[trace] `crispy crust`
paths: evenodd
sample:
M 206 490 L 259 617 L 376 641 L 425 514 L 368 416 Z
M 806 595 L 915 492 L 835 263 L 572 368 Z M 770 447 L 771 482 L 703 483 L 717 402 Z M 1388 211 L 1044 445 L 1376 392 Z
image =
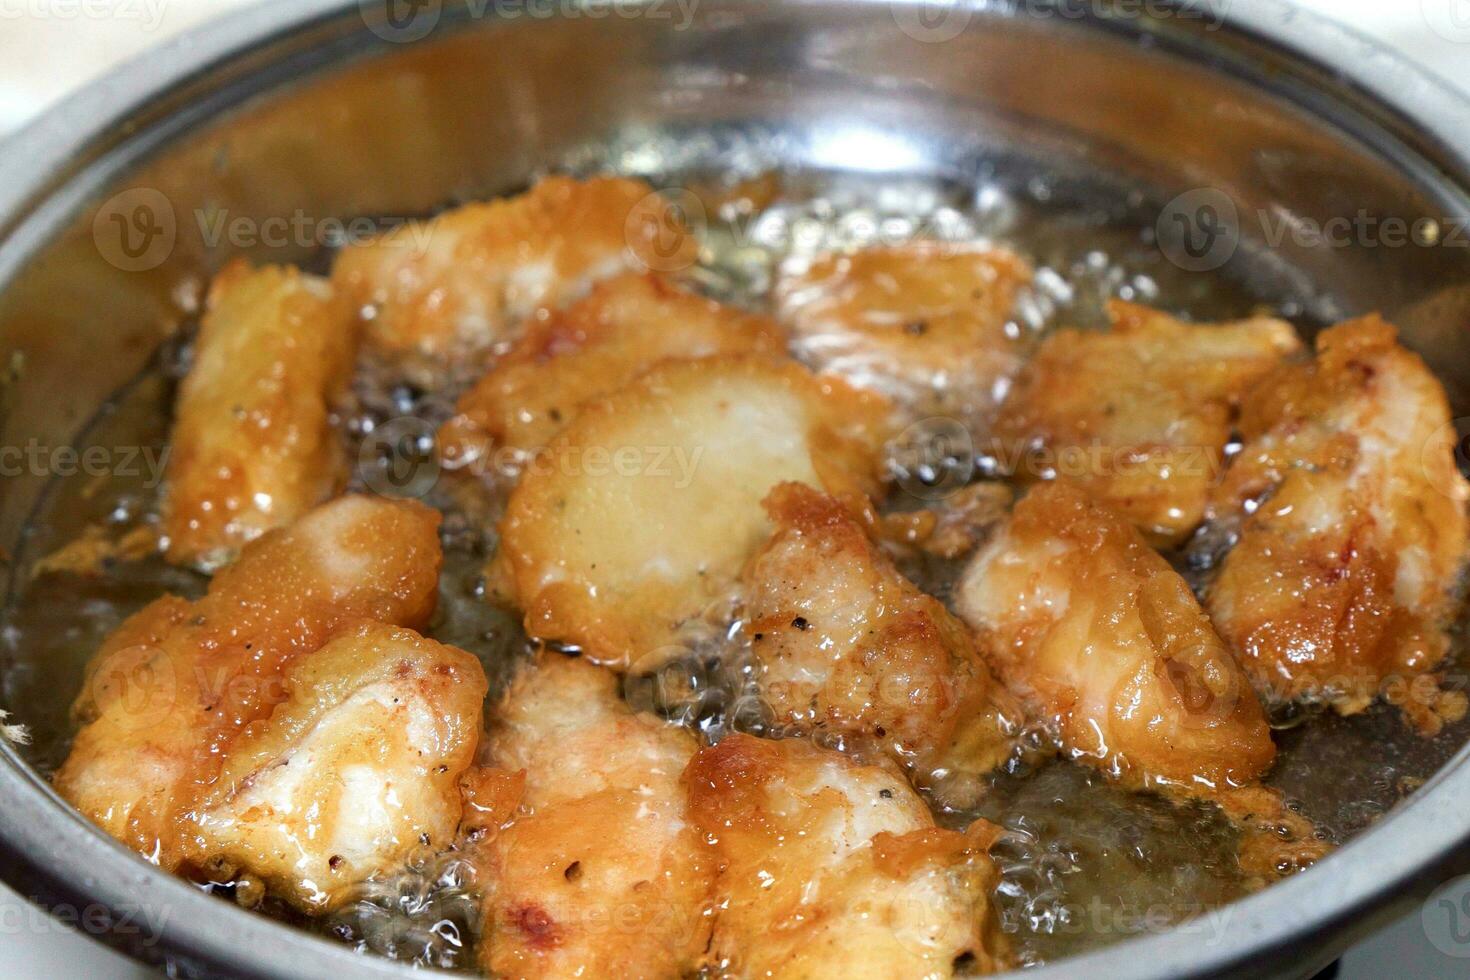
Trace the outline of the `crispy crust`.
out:
M 715 891 L 717 913 L 710 953 L 711 967 L 738 975 L 789 978 L 821 976 L 863 977 L 952 976 L 956 959 L 968 955 L 973 972 L 992 973 L 1004 967 L 1005 956 L 989 895 L 1000 876 L 987 855 L 997 830 L 981 820 L 967 835 L 937 828 L 926 806 L 893 768 L 862 765 L 799 740 L 765 741 L 736 733 L 696 754 L 685 776 L 694 821 L 714 844 L 720 869 Z
M 1316 360 L 1283 369 L 1262 381 L 1241 419 L 1245 445 L 1214 497 L 1213 512 L 1219 520 L 1242 520 L 1238 544 L 1227 556 L 1207 600 L 1216 624 L 1261 691 L 1273 700 L 1326 699 L 1344 714 L 1361 711 L 1380 693 L 1388 694 L 1420 730 L 1429 735 L 1466 712 L 1463 694 L 1441 692 L 1430 676 L 1449 650 L 1445 630 L 1454 608 L 1451 591 L 1463 566 L 1469 532 L 1465 510 L 1470 487 L 1456 469 L 1450 409 L 1443 389 L 1419 358 L 1398 345 L 1394 328 L 1375 316 L 1335 326 L 1318 337 Z
M 576 415 L 582 405 L 608 396 L 660 361 L 745 353 L 779 356 L 785 349 L 785 339 L 772 321 L 697 296 L 659 276 L 630 274 L 596 286 L 587 298 L 530 325 L 524 337 L 458 402 L 457 415 L 440 430 L 440 455 L 451 468 L 473 468 L 498 446 L 522 453 L 545 446 Z
M 887 418 L 886 406 L 835 381 L 818 380 L 791 362 L 725 357 L 663 364 L 604 401 L 592 405 L 549 446 L 541 467 L 529 470 L 510 499 L 502 526 L 501 553 L 532 636 L 577 645 L 591 660 L 623 668 L 636 662 L 651 664 L 678 643 L 681 627 L 732 596 L 740 569 L 771 531 L 760 502 L 775 483 L 794 480 L 821 486 L 857 508 L 878 491 L 878 457 Z
M 471 366 L 495 345 L 512 339 L 537 309 L 560 307 L 582 296 L 598 280 L 646 268 L 655 255 L 660 268 L 675 269 L 692 264 L 698 245 L 686 227 L 669 224 L 673 212 L 658 205 L 652 188 L 641 181 L 609 177 L 581 181 L 550 176 L 519 196 L 461 207 L 426 222 L 414 222 L 339 253 L 332 279 L 355 310 L 371 310 L 366 341 L 375 354 L 402 364 L 422 381 L 434 383 L 445 367 Z
M 1084 491 L 1065 483 L 1038 485 L 1019 503 L 1007 527 L 977 554 L 961 581 L 959 613 L 978 630 L 983 648 L 1007 685 L 1051 728 L 1066 753 L 1134 785 L 1178 786 L 1187 789 L 1218 789 L 1250 783 L 1268 769 L 1276 754 L 1263 711 L 1247 679 L 1213 629 L 1185 582 L 1122 516 L 1091 500 Z
M 1153 309 L 1115 301 L 1109 305 L 1113 328 L 1106 332 L 1063 329 L 1051 335 L 1021 374 L 995 425 L 995 449 L 1018 479 L 1028 482 L 1060 476 L 1073 481 L 1131 520 L 1157 548 L 1177 545 L 1202 522 L 1210 490 L 1222 469 L 1233 417 L 1247 389 L 1301 348 L 1291 325 L 1268 317 L 1217 325 L 1188 325 Z
M 787 483 L 775 487 L 764 503 L 777 531 L 743 573 L 745 609 L 763 697 L 775 713 L 776 722 L 794 731 L 839 733 L 879 743 L 922 787 L 959 793 L 1009 756 L 1021 718 L 1020 708 L 994 680 L 966 628 L 937 601 L 909 583 L 867 535 L 862 524 L 837 501 L 803 484 Z
M 248 723 L 267 717 L 284 696 L 282 674 L 294 660 L 321 647 L 344 624 L 367 619 L 418 628 L 426 623 L 436 604 L 440 552 L 437 513 L 422 505 L 346 496 L 314 510 L 290 527 L 271 532 L 244 548 L 239 559 L 215 577 L 206 596 L 192 603 L 167 595 L 131 618 L 99 648 L 74 711 L 84 724 L 54 782 L 59 792 L 108 833 L 171 871 L 182 862 L 183 817 L 194 804 L 197 791 L 217 775 L 222 758 Z
M 779 317 L 792 329 L 797 350 L 819 369 L 842 376 L 855 385 L 884 392 L 915 417 L 938 414 L 981 420 L 993 412 L 998 394 L 1019 369 L 1033 342 L 1012 324 L 1017 298 L 1032 276 L 1031 268 L 1015 254 L 999 248 L 975 248 L 940 242 L 919 243 L 820 256 L 802 271 L 783 274 L 774 288 Z
M 712 858 L 690 824 L 681 774 L 697 746 L 691 734 L 647 715 L 636 715 L 618 698 L 616 677 L 603 669 L 555 654 L 546 654 L 522 673 L 498 713 L 488 749 L 493 765 L 525 774 L 521 808 L 511 822 L 473 852 L 484 890 L 481 965 L 494 975 L 520 977 L 610 976 L 679 977 L 695 971 L 709 939 Z
M 428 640 L 411 631 L 365 621 L 349 627 L 319 650 L 294 662 L 283 675 L 285 699 L 266 719 L 249 725 L 227 755 L 218 778 L 192 809 L 187 859 L 214 880 L 229 880 L 242 872 L 264 881 L 271 892 L 311 915 L 331 910 L 351 897 L 353 887 L 370 876 L 396 871 L 417 848 L 447 847 L 455 839 L 463 808 L 460 778 L 474 760 L 487 681 L 478 660 L 469 653 Z
M 329 415 L 345 392 L 357 347 L 358 330 L 347 308 L 324 280 L 277 266 L 254 269 L 239 260 L 222 270 L 211 286 L 191 369 L 181 388 L 169 452 L 163 526 L 170 562 L 216 567 L 234 557 L 242 545 L 271 529 L 289 524 L 342 487 L 348 478 L 345 452 Z

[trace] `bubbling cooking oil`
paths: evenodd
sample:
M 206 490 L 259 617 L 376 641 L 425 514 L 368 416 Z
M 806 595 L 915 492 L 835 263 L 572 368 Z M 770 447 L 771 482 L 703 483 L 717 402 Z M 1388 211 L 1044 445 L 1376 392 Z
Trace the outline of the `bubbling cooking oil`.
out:
M 1203 320 L 1229 319 L 1263 311 L 1293 319 L 1309 334 L 1331 305 L 1268 265 L 1207 275 L 1187 273 L 1169 264 L 1153 240 L 1147 196 L 1133 189 L 1027 176 L 956 181 L 808 174 L 761 177 L 758 155 L 734 164 L 722 178 L 688 177 L 668 148 L 650 144 L 609 148 L 583 161 L 586 170 L 618 169 L 697 192 L 704 249 L 693 280 L 722 301 L 762 311 L 779 265 L 822 251 L 927 238 L 1003 244 L 1029 259 L 1038 272 L 1011 329 L 1040 336 L 1058 325 L 1103 326 L 1107 300 L 1121 297 Z M 1024 966 L 1052 961 L 1150 931 L 1176 927 L 1218 937 L 1228 920 L 1228 905 L 1248 890 L 1235 858 L 1238 831 L 1214 807 L 1122 790 L 1091 769 L 1049 758 L 1034 735 L 1035 750 L 1013 759 L 973 811 L 936 811 L 940 823 L 957 827 L 983 816 L 1006 830 L 994 853 L 1003 876 L 996 899 L 1012 950 Z M 33 737 L 28 759 L 45 773 L 62 763 L 74 730 L 69 710 L 92 652 L 122 620 L 165 592 L 195 597 L 207 586 L 204 577 L 167 566 L 157 555 L 104 557 L 92 571 L 30 569 L 91 528 L 114 540 L 157 523 L 160 488 L 144 466 L 141 475 L 56 479 L 41 499 L 16 558 L 17 573 L 0 625 L 0 692 Z M 453 409 L 451 395 L 422 393 L 365 364 L 357 378 L 355 407 L 338 420 L 357 463 L 356 489 L 403 486 L 444 511 L 441 601 L 430 635 L 479 656 L 491 680 L 491 705 L 532 649 L 515 616 L 486 602 L 482 571 L 496 544 L 493 531 L 506 487 L 472 487 L 434 470 L 432 434 Z M 1279 759 L 1269 781 L 1337 843 L 1370 826 L 1451 757 L 1470 737 L 1470 722 L 1459 722 L 1432 740 L 1415 736 L 1386 708 L 1349 718 L 1307 710 L 1277 719 Z M 445 969 L 472 969 L 478 924 L 473 866 L 457 851 L 417 855 L 397 874 L 365 883 L 349 903 L 323 920 L 304 921 L 279 908 L 273 913 L 378 955 Z M 624 686 L 628 700 L 716 739 L 733 730 L 779 736 L 756 692 L 733 601 L 726 600 L 686 630 L 684 656 Z M 108 403 L 79 437 L 78 447 L 129 445 L 160 458 L 166 450 L 175 386 L 188 364 L 187 330 Z M 963 562 L 911 558 L 903 570 L 946 601 Z M 1225 541 L 1202 538 L 1173 559 L 1197 587 L 1203 586 Z M 986 460 L 936 458 L 922 479 L 986 478 Z M 429 480 L 384 481 L 382 468 L 428 467 Z M 897 488 L 888 506 L 909 510 L 926 502 Z M 226 895 L 249 889 L 209 886 Z M 1459 631 L 1456 658 L 1468 647 Z

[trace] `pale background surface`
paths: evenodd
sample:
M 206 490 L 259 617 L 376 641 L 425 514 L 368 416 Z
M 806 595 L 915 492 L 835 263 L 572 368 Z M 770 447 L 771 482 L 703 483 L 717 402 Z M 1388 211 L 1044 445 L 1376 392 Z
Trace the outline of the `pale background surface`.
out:
M 109 0 L 89 6 L 57 0 L 0 0 L 0 135 L 46 108 L 49 104 L 124 59 L 141 54 L 162 39 L 252 0 Z M 1297 0 L 1301 5 L 1347 22 L 1415 58 L 1470 93 L 1470 0 Z M 21 980 L 88 977 L 94 980 L 138 980 L 154 976 L 89 940 L 30 914 L 15 896 L 0 886 L 0 976 Z M 1433 980 L 1466 977 L 1470 961 L 1446 958 L 1426 942 L 1419 915 L 1411 916 L 1373 941 L 1353 950 L 1344 959 L 1340 980 L 1374 980 L 1396 976 Z M 120 11 L 113 17 L 62 16 L 61 12 L 80 9 Z

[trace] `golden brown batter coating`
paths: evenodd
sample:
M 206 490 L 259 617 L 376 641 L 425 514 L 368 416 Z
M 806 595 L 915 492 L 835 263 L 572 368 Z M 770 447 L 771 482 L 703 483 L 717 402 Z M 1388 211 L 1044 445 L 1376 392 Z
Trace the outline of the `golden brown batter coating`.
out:
M 421 383 L 436 384 L 445 368 L 473 367 L 494 346 L 514 339 L 525 321 L 539 310 L 559 308 L 585 295 L 594 283 L 630 271 L 642 271 L 652 258 L 658 268 L 674 271 L 692 263 L 698 245 L 685 229 L 667 226 L 671 214 L 657 205 L 652 188 L 640 181 L 608 176 L 584 181 L 550 176 L 520 196 L 464 206 L 428 221 L 408 223 L 368 243 L 347 248 L 338 256 L 332 281 L 356 310 L 368 310 L 367 343 L 379 355 L 402 362 Z
M 347 480 L 347 459 L 330 413 L 347 388 L 357 346 L 357 328 L 348 309 L 325 280 L 276 266 L 253 269 L 239 260 L 222 270 L 211 286 L 191 368 L 181 388 L 168 458 L 164 526 L 169 561 L 214 568 L 232 559 L 242 545 L 271 529 L 289 524 L 340 489 Z
M 777 531 L 743 573 L 745 612 L 763 698 L 775 713 L 775 723 L 796 731 L 836 733 L 878 743 L 922 786 L 944 795 L 974 793 L 976 780 L 1006 759 L 1022 720 L 1020 705 L 993 679 L 967 628 L 934 599 L 907 581 L 869 537 L 861 523 L 836 501 L 807 486 L 788 482 L 774 489 L 765 504 Z
M 1093 501 L 1079 488 L 1061 482 L 1036 486 L 1017 506 L 1009 523 L 976 554 L 962 581 L 957 602 L 961 615 L 979 631 L 982 647 L 1003 680 L 1053 732 L 1065 753 L 1137 786 L 1178 786 L 1188 791 L 1245 785 L 1257 779 L 1274 761 L 1275 750 L 1262 708 L 1246 677 L 1216 633 L 1186 583 L 1119 514 Z
M 893 768 L 866 765 L 799 740 L 768 741 L 737 734 L 699 752 L 686 772 L 692 816 L 717 852 L 716 917 L 709 957 L 714 967 L 737 976 L 775 978 L 941 978 L 954 976 L 956 959 L 968 956 L 967 973 L 999 972 L 1005 958 L 990 894 L 1000 877 L 987 853 L 999 830 L 981 820 L 965 834 L 937 828 L 927 807 Z
M 445 848 L 455 840 L 463 809 L 459 780 L 474 759 L 487 683 L 479 661 L 469 653 L 428 640 L 411 631 L 365 621 L 346 629 L 317 651 L 295 661 L 283 674 L 284 701 L 265 719 L 250 724 L 230 749 L 218 778 L 193 808 L 189 861 L 217 880 L 229 880 L 242 872 L 264 881 L 270 890 L 309 914 L 333 909 L 351 896 L 353 886 L 373 875 L 397 871 L 417 848 Z
M 651 716 L 635 714 L 619 699 L 616 676 L 601 668 L 556 654 L 544 654 L 520 675 L 497 716 L 488 747 L 492 764 L 506 771 L 523 770 L 525 781 L 520 813 L 475 852 L 484 893 L 481 965 L 499 977 L 613 977 L 678 978 L 696 971 L 709 937 L 712 858 L 690 822 L 681 774 L 697 748 L 692 734 Z
M 995 449 L 1005 465 L 1024 481 L 1062 477 L 1080 485 L 1128 518 L 1159 548 L 1178 544 L 1202 522 L 1210 489 L 1222 470 L 1236 407 L 1249 387 L 1301 348 L 1292 326 L 1280 320 L 1260 318 L 1218 325 L 1191 325 L 1145 307 L 1115 301 L 1110 306 L 1113 327 L 1106 332 L 1063 329 L 1051 335 L 1023 371 L 995 426 Z
M 440 452 L 449 467 L 474 469 L 490 464 L 486 455 L 501 446 L 520 455 L 544 447 L 587 403 L 603 399 L 661 361 L 746 353 L 782 355 L 786 341 L 772 321 L 695 295 L 656 275 L 627 275 L 596 286 L 588 297 L 563 310 L 531 323 L 522 339 L 458 402 L 458 415 L 440 431 Z
M 822 371 L 840 375 L 856 386 L 882 391 L 915 417 L 944 414 L 970 421 L 985 418 L 994 408 L 1033 344 L 1013 319 L 1018 296 L 1031 278 L 1031 269 L 1023 260 L 1006 250 L 937 242 L 921 242 L 817 257 L 807 268 L 782 275 L 774 292 L 780 318 L 791 327 L 798 352 Z
M 761 501 L 775 484 L 791 480 L 821 487 L 857 508 L 878 491 L 878 459 L 888 412 L 880 400 L 853 391 L 836 379 L 819 380 L 791 362 L 724 357 L 663 364 L 605 400 L 587 407 L 526 473 L 509 501 L 502 527 L 501 554 L 531 635 L 575 645 L 594 661 L 622 668 L 655 656 L 678 641 L 680 627 L 733 595 L 740 569 L 771 533 Z
M 1282 369 L 1262 381 L 1247 403 L 1240 425 L 1246 444 L 1213 499 L 1217 519 L 1243 518 L 1239 539 L 1209 592 L 1208 606 L 1215 623 L 1262 694 L 1274 700 L 1324 698 L 1345 714 L 1361 711 L 1381 692 L 1388 694 L 1416 726 L 1429 735 L 1466 712 L 1464 696 L 1441 692 L 1430 676 L 1449 650 L 1445 628 L 1453 612 L 1452 589 L 1465 561 L 1470 487 L 1456 469 L 1450 410 L 1443 388 L 1418 357 L 1398 345 L 1394 328 L 1375 316 L 1333 327 L 1319 336 L 1315 361 Z
M 108 833 L 170 871 L 182 862 L 182 821 L 200 793 L 218 774 L 223 757 L 249 723 L 268 717 L 285 696 L 282 673 L 296 659 L 319 649 L 340 627 L 364 619 L 421 628 L 434 610 L 441 553 L 437 533 L 439 514 L 420 505 L 348 495 L 315 509 L 290 527 L 273 531 L 246 546 L 238 560 L 215 575 L 207 595 L 193 603 L 166 595 L 124 623 L 98 650 L 75 710 L 82 725 L 70 755 L 54 779 L 59 792 Z

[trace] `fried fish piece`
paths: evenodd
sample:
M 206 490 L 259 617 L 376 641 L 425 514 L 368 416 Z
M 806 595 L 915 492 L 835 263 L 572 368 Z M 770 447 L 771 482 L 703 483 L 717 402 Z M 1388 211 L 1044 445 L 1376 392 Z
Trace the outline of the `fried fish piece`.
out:
M 290 523 L 346 485 L 347 455 L 331 420 L 332 407 L 346 392 L 360 334 L 348 308 L 326 281 L 285 266 L 254 268 L 239 260 L 224 268 L 211 285 L 190 371 L 181 386 L 168 457 L 163 523 L 169 561 L 213 569 L 232 559 L 242 545 L 269 530 Z
M 530 325 L 519 343 L 458 402 L 457 415 L 440 430 L 439 450 L 448 467 L 473 469 L 488 463 L 488 454 L 500 446 L 520 456 L 545 446 L 586 403 L 606 397 L 661 361 L 746 353 L 781 355 L 785 350 L 784 336 L 771 320 L 697 296 L 657 275 L 629 275 L 596 286 L 587 298 Z
M 1113 327 L 1106 332 L 1063 329 L 1049 336 L 1021 374 L 993 429 L 994 453 L 1023 482 L 1062 477 L 1080 485 L 1133 522 L 1157 548 L 1177 545 L 1202 522 L 1211 488 L 1223 468 L 1233 417 L 1245 391 L 1302 347 L 1290 323 L 1263 317 L 1216 325 L 1191 325 L 1146 307 L 1115 301 L 1108 306 Z
M 321 647 L 335 631 L 362 618 L 420 629 L 434 610 L 441 557 L 437 512 L 417 504 L 348 495 L 316 508 L 290 527 L 272 531 L 244 548 L 239 558 L 214 577 L 207 595 L 193 602 L 166 595 L 125 622 L 98 650 L 74 709 L 82 728 L 54 782 L 61 795 L 112 836 L 170 871 L 182 862 L 181 823 L 200 790 L 217 776 L 223 758 L 247 724 L 267 717 L 284 697 L 282 673 L 292 661 Z
M 1331 328 L 1317 337 L 1315 361 L 1287 367 L 1263 380 L 1248 400 L 1240 423 L 1245 444 L 1213 499 L 1216 520 L 1243 519 L 1237 545 L 1228 553 L 1206 600 L 1215 623 L 1263 695 L 1274 701 L 1324 699 L 1345 715 L 1360 711 L 1384 691 L 1426 735 L 1466 713 L 1463 694 L 1442 692 L 1430 676 L 1449 651 L 1445 629 L 1456 608 L 1450 592 L 1465 563 L 1467 540 L 1466 504 L 1470 488 L 1454 463 L 1456 435 L 1444 389 L 1419 358 L 1397 344 L 1395 328 L 1374 315 Z
M 188 862 L 208 872 L 212 880 L 230 880 L 243 871 L 265 882 L 269 890 L 310 915 L 334 909 L 351 897 L 353 887 L 370 876 L 399 869 L 417 848 L 447 847 L 455 838 L 464 806 L 458 780 L 475 759 L 487 682 L 479 661 L 468 653 L 424 638 L 411 631 L 365 621 L 348 627 L 320 649 L 295 661 L 283 674 L 284 701 L 265 719 L 247 725 L 226 756 L 220 774 L 191 811 Z
M 461 207 L 426 222 L 409 222 L 369 242 L 342 250 L 333 269 L 333 282 L 356 309 L 367 311 L 367 343 L 372 352 L 402 363 L 419 383 L 435 387 L 445 366 L 474 366 L 494 345 L 513 340 L 524 322 L 541 308 L 557 308 L 582 297 L 595 282 L 649 266 L 672 271 L 693 264 L 698 244 L 672 208 L 663 207 L 650 186 L 637 180 L 607 176 L 583 181 L 550 176 L 519 196 Z
M 879 490 L 879 461 L 889 411 L 881 399 L 854 391 L 837 379 L 817 379 L 792 362 L 722 357 L 662 364 L 605 400 L 591 405 L 534 460 L 508 502 L 499 552 L 532 636 L 578 646 L 592 661 L 620 668 L 650 660 L 677 642 L 680 628 L 714 604 L 732 600 L 740 570 L 771 532 L 760 502 L 775 484 L 793 480 L 821 487 L 857 508 Z
M 767 741 L 736 733 L 696 754 L 686 774 L 691 812 L 699 830 L 712 841 L 720 863 L 715 889 L 717 911 L 710 954 L 713 967 L 737 976 L 776 978 L 934 978 L 954 976 L 956 959 L 965 958 L 968 973 L 999 973 L 1006 960 L 990 895 L 1000 877 L 987 852 L 1000 830 L 980 820 L 965 834 L 937 828 L 927 807 L 893 767 L 865 765 L 799 740 Z
M 1035 486 L 1016 508 L 1010 521 L 976 554 L 961 581 L 956 605 L 962 617 L 978 630 L 982 648 L 1006 685 L 1048 726 L 1066 754 L 1135 786 L 1219 790 L 1251 783 L 1269 768 L 1276 754 L 1264 713 L 1245 675 L 1211 625 L 1186 583 L 1122 516 L 1065 482 Z
M 712 857 L 690 821 L 682 774 L 697 746 L 692 734 L 652 716 L 633 713 L 619 697 L 616 675 L 585 662 L 548 652 L 518 677 L 497 716 L 488 745 L 491 763 L 505 771 L 524 771 L 522 808 L 510 823 L 474 852 L 484 889 L 481 964 L 489 973 L 510 978 L 559 977 L 613 977 L 677 978 L 696 972 L 709 938 Z
M 848 254 L 824 254 L 803 267 L 785 269 L 774 286 L 779 318 L 791 327 L 797 352 L 821 370 L 842 376 L 856 386 L 879 390 L 907 409 L 911 416 L 952 415 L 967 421 L 984 419 L 992 412 L 1033 345 L 1029 333 L 1014 320 L 1018 298 L 1033 274 L 1027 262 L 1005 249 L 940 242 L 918 242 L 895 247 L 875 247 Z
M 776 487 L 764 502 L 776 532 L 743 572 L 744 611 L 761 694 L 774 713 L 776 723 L 789 731 L 839 733 L 880 744 L 922 789 L 936 790 L 942 798 L 973 799 L 978 778 L 1006 760 L 1023 718 L 1018 704 L 992 677 L 967 628 L 938 601 L 911 584 L 871 540 L 862 524 L 838 502 L 803 484 L 785 483 Z

